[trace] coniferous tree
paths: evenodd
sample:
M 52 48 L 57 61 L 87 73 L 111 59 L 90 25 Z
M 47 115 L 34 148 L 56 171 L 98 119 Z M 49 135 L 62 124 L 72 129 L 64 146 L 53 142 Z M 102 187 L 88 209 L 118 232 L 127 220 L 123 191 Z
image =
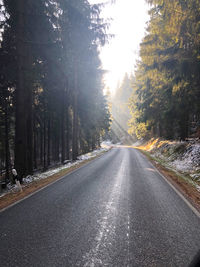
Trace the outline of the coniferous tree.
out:
M 26 0 L 13 1 L 9 0 L 4 0 L 1 9 L 2 14 L 0 28 L 2 35 L 0 48 L 1 68 L 0 91 L 1 89 L 0 118 L 1 136 L 0 144 L 2 169 L 9 169 L 10 163 L 10 157 L 20 176 L 32 173 L 33 169 L 45 169 L 49 166 L 70 159 L 76 159 L 79 153 L 86 152 L 99 145 L 100 137 L 109 124 L 109 115 L 103 95 L 101 81 L 103 72 L 100 65 L 98 47 L 104 44 L 106 39 L 106 24 L 100 19 L 100 5 L 90 5 L 88 1 L 80 0 L 72 1 L 66 0 L 46 1 L 40 0 L 36 1 Z M 83 143 L 88 145 L 83 148 Z M 13 162 L 13 154 L 15 158 Z
M 130 122 L 133 130 L 142 127 L 144 128 L 144 136 L 149 134 L 149 133 L 171 139 L 176 138 L 185 139 L 192 133 L 190 125 L 194 118 L 196 118 L 197 127 L 199 123 L 199 84 L 200 82 L 198 72 L 200 62 L 199 57 L 199 14 L 198 10 L 200 6 L 199 1 L 194 0 L 184 1 L 158 1 L 148 1 L 152 6 L 150 13 L 151 17 L 146 35 L 141 45 L 140 51 L 141 61 L 138 65 L 134 87 L 134 95 L 131 100 L 130 106 L 132 114 L 132 118 Z

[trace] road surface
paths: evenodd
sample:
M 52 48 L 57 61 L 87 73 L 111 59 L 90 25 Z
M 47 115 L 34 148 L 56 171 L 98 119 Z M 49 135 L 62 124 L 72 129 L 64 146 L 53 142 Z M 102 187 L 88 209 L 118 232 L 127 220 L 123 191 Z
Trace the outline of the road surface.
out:
M 200 220 L 186 204 L 158 173 L 141 153 L 131 148 L 114 148 L 100 158 L 93 161 L 57 182 L 16 205 L 0 213 L 0 266 L 33 266 L 37 267 L 44 266 L 89 266 L 93 267 L 100 266 L 112 266 L 116 267 L 131 266 L 179 266 L 187 266 L 200 247 Z

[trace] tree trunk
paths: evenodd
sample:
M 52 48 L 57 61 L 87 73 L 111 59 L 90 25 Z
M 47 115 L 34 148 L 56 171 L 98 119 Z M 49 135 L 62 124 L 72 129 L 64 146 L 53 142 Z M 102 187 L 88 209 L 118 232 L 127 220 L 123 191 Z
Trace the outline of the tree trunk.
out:
M 55 130 L 54 128 L 52 139 L 52 157 L 54 164 L 56 160 L 56 135 Z
M 26 109 L 28 114 L 27 119 L 27 155 L 27 163 L 26 161 L 27 167 L 27 174 L 32 174 L 33 172 L 33 111 L 32 107 L 33 101 L 33 94 L 32 89 L 33 88 L 29 87 L 27 100 L 26 107 L 27 107 Z
M 17 0 L 17 15 L 18 13 L 17 22 L 17 53 L 18 57 L 17 60 L 18 64 L 17 69 L 17 75 L 16 98 L 16 113 L 15 136 L 15 167 L 20 177 L 32 173 L 33 169 L 33 130 L 32 107 L 33 100 L 32 93 L 32 82 L 30 78 L 32 60 L 31 53 L 31 47 L 27 44 L 26 39 L 27 38 L 25 29 L 26 25 L 27 14 L 28 0 Z
M 34 161 L 34 169 L 37 169 L 37 134 L 36 123 L 36 119 L 34 115 L 34 121 L 33 125 L 34 123 L 33 132 L 34 137 L 33 140 L 34 140 L 33 151 L 34 157 L 33 155 Z
M 187 114 L 183 114 L 185 115 L 183 116 L 181 121 L 180 122 L 180 139 L 184 141 L 188 136 L 188 116 Z
M 68 161 L 70 157 L 69 150 L 69 108 L 67 105 L 66 118 L 66 158 Z
M 44 125 L 43 132 L 43 146 L 44 144 L 43 151 L 43 170 L 46 170 L 47 167 L 46 162 L 46 119 L 44 115 L 44 123 L 43 127 Z
M 60 162 L 60 132 L 59 130 L 57 134 L 56 147 L 56 162 Z
M 51 156 L 51 122 L 49 117 L 48 122 L 48 140 L 47 155 L 47 163 L 49 167 L 51 163 L 51 158 L 50 160 Z
M 78 87 L 77 66 L 75 61 L 74 79 L 74 85 L 73 102 L 73 124 L 72 141 L 72 160 L 76 160 L 78 155 L 78 112 L 77 108 L 78 110 L 77 104 L 78 106 Z
M 40 164 L 42 167 L 43 163 L 43 133 L 42 126 L 40 123 Z
M 6 99 L 5 101 L 5 160 L 6 174 L 6 178 L 5 176 L 6 181 L 9 181 L 9 174 L 10 160 L 9 143 L 9 129 L 8 112 L 8 104 Z
M 16 110 L 15 133 L 15 167 L 20 177 L 26 173 L 26 136 L 26 114 L 24 108 L 24 98 L 26 94 L 24 83 L 24 57 L 25 49 L 23 39 L 24 41 L 24 15 L 25 13 L 24 0 L 18 0 L 17 3 L 18 18 L 17 23 L 17 50 L 18 58 L 17 75 L 16 98 Z
M 66 142 L 65 127 L 66 119 L 66 101 L 65 86 L 63 89 L 62 96 L 62 100 L 61 117 L 61 160 L 62 164 L 63 164 L 65 160 L 65 156 Z
M 78 155 L 78 141 L 77 143 L 78 135 L 78 124 L 77 107 L 77 94 L 78 93 L 74 92 L 74 96 L 73 111 L 73 125 L 72 142 L 72 160 L 76 160 Z

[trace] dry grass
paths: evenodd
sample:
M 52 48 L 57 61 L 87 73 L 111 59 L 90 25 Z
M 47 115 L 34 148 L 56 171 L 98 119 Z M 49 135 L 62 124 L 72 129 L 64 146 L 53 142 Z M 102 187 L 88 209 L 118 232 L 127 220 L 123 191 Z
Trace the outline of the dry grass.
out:
M 149 141 L 138 147 L 137 148 L 147 151 L 150 151 L 156 147 L 156 148 L 160 148 L 162 146 L 166 144 L 172 144 L 175 142 L 167 140 L 162 140 L 158 138 L 157 139 L 153 138 L 149 140 Z
M 146 151 L 150 151 L 152 148 L 153 150 L 153 148 L 159 141 L 158 137 L 157 139 L 152 139 L 148 142 L 138 147 L 139 148 Z

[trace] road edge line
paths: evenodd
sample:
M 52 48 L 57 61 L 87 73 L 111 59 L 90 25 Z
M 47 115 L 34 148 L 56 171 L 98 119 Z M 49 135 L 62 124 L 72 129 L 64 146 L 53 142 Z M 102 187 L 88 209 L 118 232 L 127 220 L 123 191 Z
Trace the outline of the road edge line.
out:
M 142 155 L 146 157 L 149 162 L 152 166 L 157 172 L 165 181 L 177 194 L 187 205 L 200 220 L 200 213 L 186 198 L 170 181 L 159 171 L 147 157 L 147 156 L 140 152 Z

